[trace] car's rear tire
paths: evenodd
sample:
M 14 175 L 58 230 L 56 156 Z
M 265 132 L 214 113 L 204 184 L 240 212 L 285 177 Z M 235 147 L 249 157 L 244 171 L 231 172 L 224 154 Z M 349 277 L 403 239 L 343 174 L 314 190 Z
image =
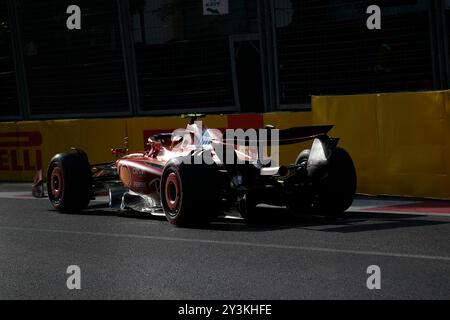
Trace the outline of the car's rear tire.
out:
M 329 216 L 337 216 L 341 215 L 352 205 L 356 191 L 357 183 L 356 171 L 351 157 L 346 150 L 338 147 L 333 152 L 329 160 L 328 165 L 327 175 L 317 186 L 317 193 L 313 202 L 313 208 L 315 212 Z
M 184 163 L 179 159 L 175 159 L 168 163 L 164 169 L 161 180 L 161 203 L 167 219 L 170 223 L 181 227 L 198 226 L 206 224 L 213 218 L 217 216 L 219 207 L 219 191 L 217 187 L 217 181 L 214 180 L 215 174 L 215 167 L 202 164 L 188 164 Z
M 89 162 L 86 154 L 80 150 L 72 150 L 68 152 L 56 155 L 50 162 L 47 173 L 47 190 L 50 201 L 55 209 L 62 213 L 71 213 L 81 211 L 87 207 L 92 196 L 92 177 Z
M 288 205 L 289 210 L 296 214 L 320 214 L 330 216 L 338 216 L 343 214 L 352 204 L 356 190 L 356 171 L 352 160 L 348 152 L 341 148 L 337 147 L 333 152 L 328 162 L 327 169 L 327 176 L 319 181 L 313 181 L 311 188 L 307 188 L 303 190 L 303 194 L 294 194 L 289 198 Z M 310 155 L 310 150 L 305 150 L 299 154 L 296 160 L 296 165 L 306 165 Z

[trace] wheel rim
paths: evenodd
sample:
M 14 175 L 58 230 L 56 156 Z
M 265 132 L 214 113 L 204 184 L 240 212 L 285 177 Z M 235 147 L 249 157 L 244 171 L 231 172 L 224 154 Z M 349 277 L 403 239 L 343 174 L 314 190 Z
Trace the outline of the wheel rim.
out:
M 62 175 L 62 171 L 60 167 L 54 167 L 51 174 L 50 182 L 51 188 L 51 192 L 55 200 L 59 200 L 61 198 L 63 187 L 64 187 Z
M 167 177 L 165 187 L 165 191 L 164 189 L 165 195 L 166 203 L 168 207 L 171 211 L 176 213 L 178 210 L 180 202 L 180 185 L 178 177 L 174 172 L 171 172 Z

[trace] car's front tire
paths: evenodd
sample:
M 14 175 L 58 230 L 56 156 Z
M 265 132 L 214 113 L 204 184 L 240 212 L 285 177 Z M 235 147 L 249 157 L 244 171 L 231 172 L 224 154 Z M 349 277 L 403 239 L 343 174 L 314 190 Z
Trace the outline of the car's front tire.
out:
M 55 209 L 63 213 L 71 213 L 83 210 L 87 207 L 92 196 L 92 177 L 89 162 L 86 154 L 80 150 L 72 150 L 68 152 L 56 155 L 50 162 L 47 173 L 47 188 L 49 199 Z

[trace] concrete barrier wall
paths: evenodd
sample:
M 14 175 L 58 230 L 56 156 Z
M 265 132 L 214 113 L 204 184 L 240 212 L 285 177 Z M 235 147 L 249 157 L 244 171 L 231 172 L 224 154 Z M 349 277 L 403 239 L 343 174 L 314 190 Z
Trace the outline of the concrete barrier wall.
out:
M 357 168 L 359 193 L 378 195 L 394 195 L 441 198 L 450 199 L 450 108 L 449 103 L 450 91 L 440 92 L 406 93 L 371 95 L 312 97 L 312 112 L 288 112 L 270 113 L 263 115 L 213 115 L 203 119 L 206 126 L 214 128 L 237 128 L 260 127 L 266 124 L 273 124 L 278 128 L 283 129 L 291 127 L 324 124 L 336 124 L 330 135 L 342 138 L 340 144 L 350 152 Z M 110 152 L 111 147 L 123 147 L 123 137 L 129 137 L 129 146 L 131 150 L 143 150 L 146 138 L 153 133 L 162 131 L 171 132 L 174 128 L 185 128 L 186 120 L 179 117 L 148 117 L 150 118 L 61 120 L 0 123 L 0 181 L 31 181 L 37 168 L 46 168 L 50 158 L 56 153 L 75 147 L 83 149 L 87 152 L 92 163 L 107 162 L 115 159 Z M 299 151 L 309 147 L 310 143 L 280 147 L 281 159 L 282 164 L 288 164 L 294 161 Z

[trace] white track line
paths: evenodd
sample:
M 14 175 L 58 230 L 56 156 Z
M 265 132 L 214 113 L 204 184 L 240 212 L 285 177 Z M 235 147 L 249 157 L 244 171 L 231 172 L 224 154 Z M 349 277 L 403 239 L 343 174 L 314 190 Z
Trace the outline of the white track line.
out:
M 106 233 L 98 232 L 92 232 L 65 230 L 31 228 L 15 227 L 0 227 L 0 230 L 36 232 L 60 234 L 79 235 L 120 238 L 163 241 L 180 242 L 192 243 L 211 244 L 231 246 L 243 246 L 253 248 L 280 249 L 289 250 L 307 251 L 318 252 L 347 254 L 358 255 L 391 257 L 402 258 L 431 260 L 448 261 L 450 262 L 450 256 L 438 256 L 414 254 L 396 253 L 372 251 L 365 251 L 327 248 L 300 246 L 273 244 L 264 244 L 247 242 L 231 241 L 210 240 L 204 239 L 194 239 L 170 237 L 152 236 L 129 234 Z

